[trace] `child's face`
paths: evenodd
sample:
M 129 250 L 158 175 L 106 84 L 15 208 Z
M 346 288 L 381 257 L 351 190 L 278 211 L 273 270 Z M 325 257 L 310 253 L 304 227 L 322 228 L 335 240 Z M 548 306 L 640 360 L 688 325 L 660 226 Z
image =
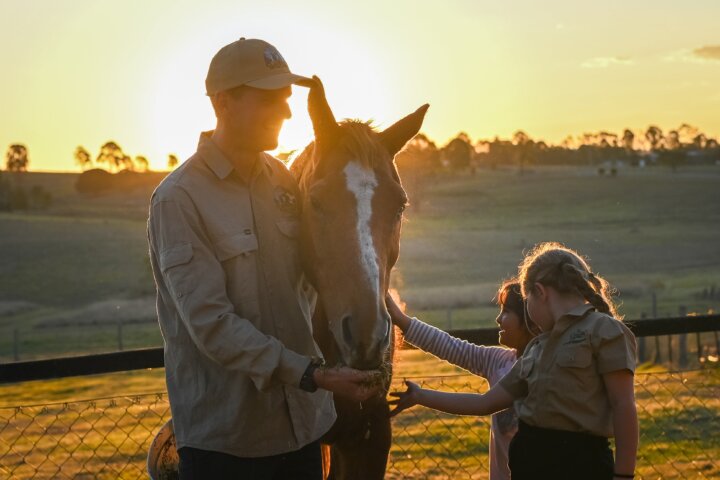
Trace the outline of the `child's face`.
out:
M 548 307 L 545 295 L 536 288 L 532 290 L 527 294 L 526 299 L 527 311 L 530 318 L 540 329 L 541 331 L 546 332 L 551 330 L 554 323 L 554 320 Z
M 508 347 L 520 350 L 524 348 L 528 341 L 530 336 L 524 326 L 524 321 L 516 313 L 501 306 L 500 312 L 496 318 L 496 322 L 500 328 L 499 337 L 499 343 Z

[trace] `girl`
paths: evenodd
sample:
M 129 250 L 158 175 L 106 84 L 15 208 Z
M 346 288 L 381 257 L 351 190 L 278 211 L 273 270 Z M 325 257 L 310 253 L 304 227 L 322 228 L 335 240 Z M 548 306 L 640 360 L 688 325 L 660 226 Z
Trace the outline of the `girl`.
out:
M 622 479 L 634 477 L 638 435 L 638 428 L 633 385 L 636 344 L 633 334 L 619 321 L 607 282 L 592 272 L 589 266 L 576 252 L 556 243 L 544 243 L 535 247 L 519 266 L 519 278 L 529 317 L 543 332 L 528 344 L 522 356 L 507 375 L 485 394 L 456 394 L 422 389 L 410 381 L 406 392 L 390 394 L 396 397 L 394 414 L 417 404 L 454 414 L 469 415 L 487 415 L 507 408 L 514 403 L 519 419 L 518 432 L 510 443 L 509 464 L 513 480 L 545 478 L 564 479 Z M 615 436 L 616 454 L 614 463 L 607 439 Z
M 509 348 L 480 346 L 452 337 L 445 332 L 404 314 L 391 297 L 387 297 L 387 306 L 393 322 L 403 331 L 405 340 L 423 350 L 486 379 L 491 388 L 509 371 L 528 343 L 538 332 L 536 327 L 525 323 L 524 304 L 519 283 L 515 281 L 506 281 L 499 287 L 496 298 L 500 309 L 496 321 L 500 328 L 499 343 Z M 492 415 L 490 433 L 489 452 L 491 480 L 509 480 L 511 475 L 508 466 L 508 448 L 510 441 L 517 430 L 517 419 L 513 407 Z

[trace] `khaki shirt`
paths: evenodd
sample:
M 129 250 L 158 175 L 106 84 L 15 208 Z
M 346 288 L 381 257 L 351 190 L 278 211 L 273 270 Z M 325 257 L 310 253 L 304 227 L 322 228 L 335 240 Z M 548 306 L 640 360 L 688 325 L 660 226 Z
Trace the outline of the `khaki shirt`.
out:
M 613 437 L 612 413 L 602 375 L 614 371 L 626 369 L 634 373 L 636 362 L 636 343 L 634 335 L 623 323 L 607 315 L 595 311 L 591 305 L 587 304 L 574 309 L 559 319 L 551 331 L 541 334 L 529 343 L 523 355 L 515 364 L 511 371 L 498 383 L 515 398 L 515 408 L 520 420 L 537 427 L 587 433 L 607 437 Z
M 256 163 L 243 171 L 236 170 L 207 134 L 201 136 L 197 153 L 163 180 L 152 195 L 148 228 L 151 263 L 157 286 L 157 311 L 163 336 L 167 386 L 178 448 L 187 446 L 245 457 L 269 456 L 296 450 L 322 436 L 336 419 L 331 393 L 322 389 L 312 394 L 298 389 L 300 378 L 313 358 L 322 355 L 313 339 L 311 321 L 315 295 L 302 274 L 298 252 L 299 200 L 296 183 L 282 163 L 268 155 L 259 154 Z

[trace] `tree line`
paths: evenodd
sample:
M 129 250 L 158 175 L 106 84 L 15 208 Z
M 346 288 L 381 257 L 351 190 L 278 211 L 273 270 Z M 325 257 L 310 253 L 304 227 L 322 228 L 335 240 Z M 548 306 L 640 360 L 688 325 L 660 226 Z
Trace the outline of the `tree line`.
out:
M 100 147 L 98 154 L 94 158 L 86 148 L 80 145 L 75 149 L 73 156 L 75 163 L 84 171 L 94 167 L 99 168 L 105 167 L 109 172 L 124 170 L 140 172 L 150 172 L 149 159 L 143 155 L 130 156 L 126 154 L 120 146 L 114 141 L 108 141 Z M 9 146 L 6 155 L 6 170 L 10 172 L 22 172 L 27 171 L 30 163 L 28 149 L 25 145 L 17 143 Z M 179 162 L 178 157 L 174 154 L 168 154 L 167 165 L 169 169 L 175 168 Z
M 695 127 L 688 124 L 683 125 L 666 133 L 654 124 L 644 130 L 635 132 L 627 128 L 620 134 L 605 131 L 585 133 L 575 137 L 569 135 L 558 144 L 552 145 L 540 139 L 534 139 L 524 131 L 518 130 L 508 139 L 480 139 L 473 142 L 467 133 L 462 132 L 440 147 L 423 133 L 416 136 L 397 157 L 398 168 L 405 171 L 418 170 L 423 174 L 441 169 L 474 171 L 478 167 L 494 168 L 501 165 L 515 165 L 521 173 L 529 165 L 598 165 L 609 164 L 610 169 L 622 161 L 632 165 L 666 165 L 674 169 L 685 163 L 704 163 L 713 164 L 720 161 L 720 149 L 717 139 L 708 136 Z
M 703 133 L 699 128 L 685 123 L 674 129 L 664 132 L 659 126 L 651 125 L 644 130 L 634 131 L 626 128 L 621 134 L 605 131 L 583 133 L 577 136 L 569 135 L 558 144 L 550 144 L 541 139 L 534 139 L 523 130 L 518 130 L 509 138 L 479 139 L 473 142 L 467 133 L 461 132 L 444 145 L 439 145 L 422 132 L 412 139 L 397 159 L 399 168 L 427 172 L 439 169 L 459 170 L 504 165 L 516 165 L 522 172 L 527 165 L 593 165 L 609 162 L 627 161 L 633 164 L 667 164 L 674 169 L 686 161 L 713 163 L 720 161 L 720 150 L 718 140 Z M 93 168 L 103 168 L 111 172 L 123 171 L 149 172 L 149 161 L 145 155 L 130 156 L 114 141 L 107 141 L 100 148 L 94 158 L 84 146 L 78 146 L 73 153 L 75 164 L 83 171 Z M 29 165 L 28 150 L 24 144 L 9 145 L 6 155 L 6 170 L 18 172 L 26 171 Z M 167 165 L 170 170 L 180 163 L 176 154 L 168 154 Z M 286 152 L 277 155 L 285 161 L 290 153 Z

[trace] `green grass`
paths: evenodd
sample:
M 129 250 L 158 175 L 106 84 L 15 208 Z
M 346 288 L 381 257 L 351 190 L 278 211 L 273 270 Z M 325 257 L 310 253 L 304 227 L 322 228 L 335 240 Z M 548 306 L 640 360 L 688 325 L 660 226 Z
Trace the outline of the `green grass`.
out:
M 478 317 L 461 314 L 454 327 L 487 326 L 494 316 L 487 308 L 500 280 L 514 275 L 524 252 L 540 241 L 560 241 L 589 257 L 594 270 L 604 276 L 620 290 L 621 311 L 628 318 L 637 318 L 644 312 L 650 315 L 652 292 L 657 294 L 659 315 L 676 315 L 681 304 L 690 311 L 703 312 L 720 305 L 720 299 L 711 300 L 699 298 L 703 289 L 714 285 L 720 289 L 720 196 L 717 191 L 720 180 L 720 169 L 671 173 L 665 170 L 624 170 L 619 177 L 597 177 L 591 169 L 538 168 L 535 172 L 521 176 L 511 170 L 482 172 L 474 176 L 440 177 L 426 185 L 422 198 L 410 200 L 420 203 L 419 213 L 410 208 L 404 228 L 402 248 L 395 281 L 411 312 L 444 327 L 446 315 L 436 313 L 447 308 L 476 306 Z
M 715 299 L 702 298 L 702 291 L 713 286 L 720 291 L 720 196 L 720 168 L 687 168 L 675 174 L 665 169 L 623 170 L 618 177 L 598 177 L 592 168 L 545 167 L 520 176 L 513 170 L 480 171 L 475 175 L 440 175 L 427 182 L 421 198 L 408 184 L 411 206 L 404 223 L 400 259 L 393 275 L 393 285 L 398 288 L 411 313 L 442 328 L 492 327 L 497 311 L 491 300 L 500 280 L 513 275 L 524 252 L 538 241 L 558 240 L 590 257 L 592 266 L 620 289 L 621 311 L 628 319 L 651 313 L 652 293 L 656 295 L 659 316 L 676 315 L 681 304 L 690 312 L 720 311 L 720 292 Z M 90 198 L 81 197 L 72 189 L 77 174 L 29 174 L 20 177 L 26 187 L 37 184 L 54 193 L 53 207 L 43 212 L 0 213 L 0 361 L 13 360 L 13 332 L 18 330 L 20 359 L 117 349 L 117 321 L 146 321 L 122 327 L 124 348 L 161 345 L 152 302 L 154 287 L 147 259 L 145 225 L 150 188 Z

